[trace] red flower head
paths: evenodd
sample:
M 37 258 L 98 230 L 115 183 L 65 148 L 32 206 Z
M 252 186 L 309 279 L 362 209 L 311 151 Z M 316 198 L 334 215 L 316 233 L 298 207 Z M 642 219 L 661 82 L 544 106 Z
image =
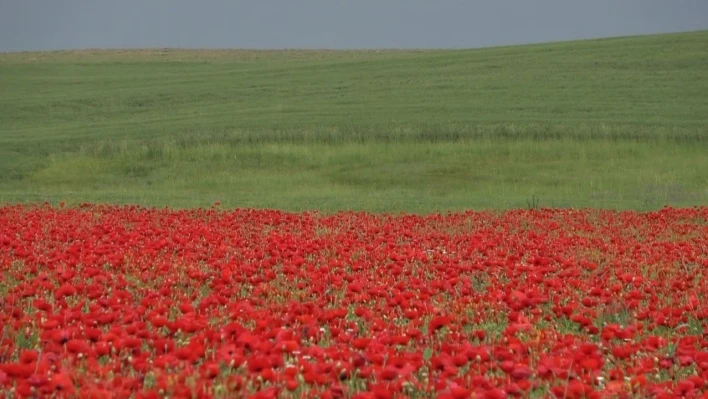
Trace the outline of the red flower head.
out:
M 431 319 L 428 326 L 428 330 L 429 334 L 433 334 L 444 327 L 448 326 L 451 322 L 451 318 L 447 316 L 436 316 Z
M 74 394 L 75 390 L 72 379 L 70 375 L 65 373 L 56 373 L 51 378 L 51 383 L 52 391 L 57 394 L 61 396 L 69 396 Z

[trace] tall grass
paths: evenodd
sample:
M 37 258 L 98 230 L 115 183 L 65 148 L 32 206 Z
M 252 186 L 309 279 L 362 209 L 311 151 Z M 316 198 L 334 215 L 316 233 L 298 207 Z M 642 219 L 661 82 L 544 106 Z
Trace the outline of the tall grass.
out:
M 74 153 L 50 156 L 42 168 L 15 182 L 5 182 L 0 201 L 47 199 L 72 203 L 87 201 L 139 203 L 161 206 L 207 206 L 218 200 L 226 206 L 274 207 L 291 210 L 317 209 L 324 211 L 347 209 L 424 212 L 474 208 L 500 209 L 526 207 L 530 198 L 540 206 L 591 207 L 626 209 L 653 209 L 667 204 L 686 206 L 708 203 L 708 159 L 705 145 L 675 144 L 668 146 L 659 142 L 595 141 L 470 140 L 444 143 L 406 142 L 380 143 L 277 143 L 259 144 L 207 143 L 186 145 L 177 141 L 138 145 L 129 141 L 83 147 Z

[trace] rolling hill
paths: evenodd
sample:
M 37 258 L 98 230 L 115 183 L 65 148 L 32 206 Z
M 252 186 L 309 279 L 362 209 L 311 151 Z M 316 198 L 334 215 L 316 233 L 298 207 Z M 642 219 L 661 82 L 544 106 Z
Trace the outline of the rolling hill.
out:
M 708 31 L 469 50 L 256 51 L 236 50 L 97 50 L 0 54 L 0 202 L 45 201 L 138 203 L 147 205 L 204 206 L 218 200 L 228 206 L 269 207 L 288 209 L 399 211 L 424 212 L 453 209 L 558 206 L 648 209 L 666 205 L 708 204 Z

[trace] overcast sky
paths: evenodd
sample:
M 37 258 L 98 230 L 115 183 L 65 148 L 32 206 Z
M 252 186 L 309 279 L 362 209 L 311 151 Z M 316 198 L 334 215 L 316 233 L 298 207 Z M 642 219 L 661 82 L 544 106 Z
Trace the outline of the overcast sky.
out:
M 170 47 L 197 48 L 464 48 L 588 38 L 708 29 L 708 0 L 384 0 L 144 0 L 0 0 L 0 51 L 50 50 L 54 49 Z

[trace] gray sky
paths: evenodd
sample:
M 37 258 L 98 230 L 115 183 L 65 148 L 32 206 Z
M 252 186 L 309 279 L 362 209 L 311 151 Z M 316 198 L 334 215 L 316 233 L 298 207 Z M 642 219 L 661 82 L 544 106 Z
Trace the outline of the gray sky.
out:
M 185 48 L 464 48 L 600 37 L 708 29 L 708 0 L 350 0 L 87 0 L 0 0 L 0 52 L 13 51 L 92 48 L 180 47 Z

